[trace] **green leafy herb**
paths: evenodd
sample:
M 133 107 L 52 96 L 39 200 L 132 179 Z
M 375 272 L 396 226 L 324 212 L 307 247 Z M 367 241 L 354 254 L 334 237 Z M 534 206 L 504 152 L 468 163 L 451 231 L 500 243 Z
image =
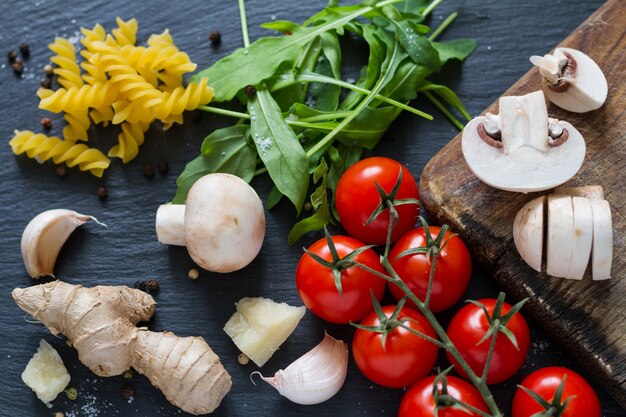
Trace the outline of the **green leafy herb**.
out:
M 427 80 L 451 60 L 465 60 L 476 47 L 474 40 L 463 39 L 441 42 L 434 41 L 458 16 L 453 12 L 433 31 L 426 25 L 428 16 L 442 0 L 365 0 L 354 5 L 340 6 L 336 0 L 329 1 L 328 6 L 301 24 L 288 21 L 274 21 L 261 26 L 286 35 L 262 37 L 251 44 L 248 38 L 244 1 L 239 0 L 244 46 L 197 74 L 195 78 L 208 77 L 216 92 L 214 102 L 238 100 L 247 110 L 237 111 L 202 105 L 202 110 L 240 119 L 235 126 L 215 131 L 205 139 L 201 155 L 189 163 L 177 181 L 178 189 L 173 203 L 184 203 L 189 188 L 201 176 L 211 172 L 231 172 L 249 181 L 256 175 L 268 173 L 274 185 L 265 203 L 269 209 L 286 196 L 299 214 L 309 191 L 309 178 L 312 173 L 315 188 L 310 197 L 315 213 L 295 225 L 288 240 L 291 244 L 307 232 L 319 229 L 335 219 L 334 198 L 337 182 L 345 170 L 360 159 L 364 149 L 373 149 L 403 109 L 428 120 L 431 116 L 408 104 L 421 93 L 460 129 L 463 125 L 452 111 L 469 118 L 469 114 L 456 94 L 449 87 Z M 343 38 L 347 33 L 362 39 L 370 49 L 367 64 L 361 68 L 356 82 L 342 81 Z M 244 89 L 251 84 L 257 93 L 247 96 Z

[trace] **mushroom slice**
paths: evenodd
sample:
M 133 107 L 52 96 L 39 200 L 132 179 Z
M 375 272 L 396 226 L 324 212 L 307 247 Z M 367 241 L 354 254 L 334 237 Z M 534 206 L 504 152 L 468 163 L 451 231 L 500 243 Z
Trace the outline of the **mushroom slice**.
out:
M 612 225 L 611 212 L 609 204 L 606 200 L 590 199 L 593 221 L 593 240 L 592 263 L 592 270 L 593 280 L 602 280 L 610 278 L 611 270 L 613 246 Z
M 580 113 L 596 110 L 604 104 L 608 91 L 608 85 L 605 77 L 601 69 L 591 58 L 582 52 L 571 48 L 556 48 L 553 54 L 548 54 L 543 57 L 537 56 L 530 57 L 530 61 L 539 68 L 540 73 L 543 77 L 542 88 L 548 99 L 557 106 L 569 111 Z
M 493 187 L 509 191 L 528 192 L 550 189 L 562 184 L 574 176 L 583 164 L 586 147 L 582 135 L 569 123 L 548 118 L 544 95 L 540 90 L 524 96 L 501 97 L 499 103 L 500 112 L 497 118 L 493 115 L 481 116 L 470 121 L 463 131 L 462 140 L 462 151 L 469 168 L 482 181 Z M 494 123 L 501 129 L 495 132 Z
M 513 234 L 516 247 L 520 255 L 528 265 L 537 271 L 541 273 L 544 235 L 544 208 L 546 199 L 545 195 L 535 199 L 525 205 L 517 214 L 514 223 Z
M 588 264 L 591 253 L 592 246 L 593 226 L 591 202 L 589 198 L 574 196 L 572 199 L 574 228 L 574 236 L 571 260 L 568 276 L 564 278 L 575 279 L 582 279 Z
M 564 278 L 569 277 L 569 270 L 571 262 L 574 237 L 574 223 L 573 214 L 572 197 L 561 195 L 548 195 L 548 221 L 547 244 L 547 274 L 552 276 Z
M 560 194 L 569 195 L 573 197 L 583 197 L 593 199 L 604 199 L 604 196 L 602 187 L 596 185 L 594 186 L 565 187 L 564 186 L 556 188 L 554 194 Z

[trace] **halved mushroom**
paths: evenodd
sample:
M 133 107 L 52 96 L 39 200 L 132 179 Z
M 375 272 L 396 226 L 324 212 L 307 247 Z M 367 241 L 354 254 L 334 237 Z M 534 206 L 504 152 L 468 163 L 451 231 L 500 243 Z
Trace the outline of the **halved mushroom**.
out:
M 513 234 L 516 247 L 524 260 L 534 269 L 541 272 L 542 268 L 543 241 L 546 240 L 547 252 L 546 264 L 548 275 L 571 279 L 582 279 L 589 263 L 590 257 L 593 250 L 592 275 L 594 280 L 609 279 L 612 260 L 612 231 L 611 212 L 608 202 L 602 199 L 603 195 L 602 187 L 596 186 L 586 186 L 569 188 L 563 187 L 558 188 L 555 194 L 539 197 L 529 202 L 518 212 L 514 223 Z M 547 225 L 544 229 L 544 214 L 546 206 L 548 215 Z
M 540 90 L 523 96 L 513 96 L 501 97 L 499 101 L 499 115 L 488 114 L 474 118 L 465 128 L 462 137 L 462 151 L 469 168 L 482 181 L 493 187 L 509 191 L 526 192 L 546 190 L 562 184 L 574 176 L 583 164 L 586 149 L 583 137 L 572 125 L 566 122 L 548 118 L 544 95 Z
M 262 202 L 253 188 L 240 178 L 230 174 L 216 173 L 204 176 L 191 187 L 185 205 L 164 204 L 158 208 L 156 218 L 156 231 L 158 240 L 164 244 L 186 246 L 191 257 L 198 265 L 210 271 L 223 273 L 238 270 L 249 264 L 260 251 L 265 233 L 265 217 Z
M 582 52 L 571 48 L 556 48 L 553 54 L 542 56 L 530 56 L 530 62 L 539 68 L 539 72 L 543 77 L 542 88 L 549 101 L 566 110 L 579 113 L 595 110 L 603 105 L 607 97 L 608 87 L 606 79 L 601 69 L 591 58 Z

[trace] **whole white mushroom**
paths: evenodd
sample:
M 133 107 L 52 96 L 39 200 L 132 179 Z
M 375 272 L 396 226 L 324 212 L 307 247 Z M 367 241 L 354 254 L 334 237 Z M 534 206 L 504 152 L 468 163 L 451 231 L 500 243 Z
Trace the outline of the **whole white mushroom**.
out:
M 156 231 L 158 240 L 162 243 L 171 245 L 186 246 L 191 258 L 201 267 L 209 271 L 224 273 L 238 270 L 248 265 L 257 255 L 261 249 L 265 233 L 265 216 L 262 202 L 253 188 L 240 178 L 231 174 L 215 173 L 200 178 L 190 189 L 185 205 L 167 204 L 159 206 L 156 216 Z

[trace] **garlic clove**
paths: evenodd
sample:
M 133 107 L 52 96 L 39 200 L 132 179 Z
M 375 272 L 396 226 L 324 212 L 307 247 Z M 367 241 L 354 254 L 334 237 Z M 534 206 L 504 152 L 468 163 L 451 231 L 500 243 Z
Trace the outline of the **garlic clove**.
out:
M 258 372 L 254 372 L 251 376 L 255 374 L 261 375 L 261 379 L 271 385 L 283 396 L 295 403 L 305 405 L 318 404 L 331 398 L 340 390 L 344 383 L 347 375 L 348 357 L 348 351 L 347 344 L 341 340 L 337 340 L 325 333 L 324 339 L 314 348 L 289 365 L 286 369 L 277 371 L 273 377 L 264 377 Z
M 28 274 L 33 278 L 38 278 L 44 276 L 52 276 L 55 263 L 61 248 L 69 236 L 75 229 L 91 219 L 102 225 L 95 217 L 81 214 L 71 210 L 61 209 L 54 209 L 40 213 L 29 222 L 22 235 L 21 244 L 21 253 Z
M 592 272 L 593 280 L 601 280 L 610 279 L 613 250 L 613 240 L 611 210 L 608 201 L 596 199 L 590 199 L 593 221 L 593 240 L 592 263 Z
M 555 277 L 568 278 L 572 254 L 574 235 L 574 223 L 573 214 L 572 197 L 561 195 L 548 195 L 548 218 L 547 245 L 547 274 Z
M 536 271 L 541 272 L 542 263 L 544 232 L 544 208 L 546 197 L 542 196 L 527 203 L 517 214 L 514 221 L 513 233 L 515 245 L 519 253 L 526 263 Z

